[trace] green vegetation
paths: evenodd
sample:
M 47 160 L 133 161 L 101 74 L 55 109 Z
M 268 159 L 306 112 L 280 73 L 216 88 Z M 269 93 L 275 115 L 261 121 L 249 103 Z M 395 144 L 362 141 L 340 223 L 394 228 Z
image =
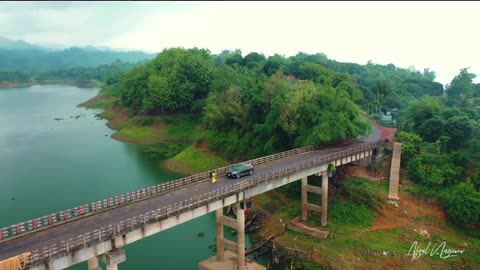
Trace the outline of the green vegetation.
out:
M 134 67 L 140 64 L 124 63 L 118 60 L 111 63 L 94 67 L 78 67 L 66 69 L 60 69 L 43 72 L 34 75 L 32 78 L 33 79 L 40 82 L 51 80 L 56 80 L 64 78 L 75 81 L 80 82 L 90 80 L 95 80 L 103 83 L 107 85 L 110 85 L 117 82 L 121 80 L 122 76 L 129 70 Z
M 352 203 L 358 206 L 364 206 L 368 209 L 378 211 L 382 206 L 385 199 L 377 195 L 382 191 L 387 191 L 386 186 L 363 179 L 359 178 L 353 178 L 353 179 L 341 181 L 340 187 L 340 194 L 347 197 Z
M 332 201 L 329 202 L 329 210 L 328 208 L 329 221 L 337 225 L 344 225 L 365 228 L 370 227 L 372 222 L 375 217 L 375 212 L 382 208 L 384 200 L 385 199 L 378 194 L 386 193 L 386 186 L 382 183 L 376 183 L 360 178 L 344 179 L 340 183 L 340 188 L 339 192 Z M 315 226 L 320 226 L 320 215 L 312 213 L 312 219 L 308 222 Z M 312 201 L 314 204 L 321 205 L 321 196 L 317 196 Z M 316 194 L 309 194 L 309 203 L 312 196 Z M 315 181 L 314 177 L 311 177 L 311 182 Z M 313 185 L 320 185 L 319 180 L 318 183 Z
M 155 133 L 152 127 L 145 127 L 141 126 L 143 127 L 132 127 L 124 128 L 117 132 L 116 135 L 119 136 L 123 137 L 127 137 L 134 140 L 144 140 L 152 138 L 155 134 Z
M 167 142 L 162 142 L 158 144 L 152 145 L 144 145 L 144 152 L 152 158 L 154 158 L 158 160 L 164 160 L 169 159 L 173 157 L 178 154 L 191 145 L 192 144 L 180 141 L 169 141 Z
M 175 115 L 165 115 L 161 117 L 166 125 L 163 130 L 165 138 L 174 138 L 177 140 L 189 141 L 194 142 L 199 140 L 202 136 L 202 131 L 200 122 L 201 118 L 198 114 L 179 114 Z
M 120 88 L 118 83 L 113 83 L 104 87 L 100 90 L 99 95 L 111 96 L 118 97 L 120 96 Z
M 198 173 L 225 166 L 232 163 L 228 161 L 217 156 L 210 152 L 206 149 L 192 145 L 181 152 L 172 158 L 165 161 L 164 166 L 169 169 L 180 172 L 189 173 Z
M 339 225 L 349 225 L 362 227 L 366 228 L 371 226 L 371 223 L 375 217 L 374 211 L 365 205 L 359 205 L 351 201 L 343 203 L 338 197 L 337 199 L 331 202 L 329 209 L 329 220 Z
M 400 125 L 405 129 L 396 136 L 403 143 L 402 150 L 402 161 L 406 166 L 410 178 L 421 186 L 416 189 L 417 194 L 436 199 L 442 204 L 451 220 L 457 224 L 465 226 L 476 224 L 480 224 L 480 191 L 478 183 L 478 174 L 480 162 L 480 105 L 478 98 L 480 94 L 480 86 L 473 83 L 474 74 L 469 73 L 467 69 L 462 69 L 446 89 L 447 96 L 437 97 L 426 96 L 411 102 L 407 108 L 399 114 Z
M 204 50 L 194 49 L 186 50 L 173 48 L 164 50 L 154 59 L 145 66 L 135 68 L 127 74 L 122 82 L 122 89 L 121 100 L 123 104 L 133 109 L 134 111 L 143 113 L 184 112 L 192 111 L 195 106 L 195 101 L 203 99 L 207 96 L 210 85 L 213 75 L 213 61 L 210 57 L 208 51 Z
M 236 160 L 251 158 L 305 145 L 327 142 L 334 140 L 356 137 L 367 133 L 370 125 L 360 112 L 360 108 L 354 103 L 363 99 L 363 94 L 347 74 L 334 71 L 318 63 L 309 63 L 306 59 L 302 65 L 297 60 L 306 55 L 301 54 L 288 60 L 277 56 L 267 59 L 262 55 L 255 53 L 242 57 L 239 51 L 223 53 L 217 56 L 211 56 L 207 50 L 174 48 L 163 50 L 156 58 L 144 66 L 135 68 L 126 74 L 121 84 L 121 102 L 139 115 L 152 115 L 176 112 L 203 112 L 203 121 L 205 125 L 205 137 L 208 141 L 210 149 L 226 158 Z M 295 70 L 297 77 L 289 76 L 289 65 Z M 313 56 L 312 61 L 318 59 Z

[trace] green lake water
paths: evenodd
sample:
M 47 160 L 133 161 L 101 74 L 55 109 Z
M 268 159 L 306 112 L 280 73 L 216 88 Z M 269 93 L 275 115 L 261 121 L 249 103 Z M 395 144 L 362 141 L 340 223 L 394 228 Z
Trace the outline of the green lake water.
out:
M 82 108 L 75 106 L 98 94 L 99 88 L 80 88 L 62 85 L 45 85 L 26 88 L 0 89 L 0 227 L 2 227 L 86 203 L 179 178 L 183 175 L 161 170 L 159 161 L 146 154 L 142 147 L 117 141 L 110 137 L 115 131 L 105 126 L 106 120 L 96 118 L 94 115 L 102 111 Z M 118 267 L 122 270 L 161 269 L 166 270 L 197 270 L 199 262 L 214 255 L 207 246 L 214 243 L 215 231 L 215 215 L 211 213 L 131 244 L 125 247 L 127 260 Z M 88 269 L 85 262 L 69 269 Z M 205 236 L 201 238 L 197 236 L 199 232 L 204 232 Z

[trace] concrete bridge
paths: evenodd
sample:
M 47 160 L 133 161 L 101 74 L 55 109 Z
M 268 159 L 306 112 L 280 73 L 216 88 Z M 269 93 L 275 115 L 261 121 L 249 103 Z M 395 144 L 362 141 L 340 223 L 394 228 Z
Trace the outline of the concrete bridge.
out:
M 328 165 L 333 164 L 339 166 L 355 161 L 371 159 L 383 141 L 378 130 L 374 129 L 369 137 L 335 145 L 311 146 L 299 148 L 251 160 L 255 168 L 255 175 L 238 179 L 227 179 L 224 175 L 229 166 L 216 169 L 219 176 L 215 184 L 210 183 L 209 172 L 205 172 L 98 201 L 5 227 L 0 229 L 0 261 L 27 252 L 33 252 L 27 264 L 28 269 L 62 269 L 87 260 L 89 270 L 99 270 L 98 258 L 104 260 L 109 270 L 117 269 L 119 263 L 125 261 L 125 252 L 121 247 L 213 211 L 217 213 L 217 254 L 216 259 L 199 264 L 200 269 L 220 269 L 226 255 L 224 248 L 235 252 L 236 269 L 245 269 L 244 211 L 238 211 L 237 220 L 224 216 L 222 209 L 235 203 L 240 210 L 240 203 L 244 200 L 292 182 L 302 179 L 302 219 L 306 219 L 308 210 L 322 213 L 322 226 L 327 225 Z M 223 238 L 223 225 L 229 226 L 237 230 L 238 239 L 236 243 Z M 322 193 L 322 205 L 318 206 L 306 203 L 307 192 Z M 322 175 L 322 188 L 307 185 L 306 178 L 311 175 Z M 254 264 L 248 269 L 256 269 Z

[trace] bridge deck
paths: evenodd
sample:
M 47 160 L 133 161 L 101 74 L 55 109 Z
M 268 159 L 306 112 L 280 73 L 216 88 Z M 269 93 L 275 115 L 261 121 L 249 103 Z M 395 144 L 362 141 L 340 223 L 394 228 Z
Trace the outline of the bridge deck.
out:
M 220 176 L 215 184 L 208 182 L 199 183 L 183 189 L 177 190 L 141 201 L 130 204 L 102 212 L 95 215 L 85 217 L 54 227 L 29 234 L 13 239 L 4 241 L 0 243 L 0 260 L 15 256 L 22 253 L 35 250 L 40 250 L 45 247 L 50 246 L 63 240 L 76 237 L 87 232 L 134 217 L 159 208 L 163 206 L 169 205 L 192 198 L 192 197 L 202 195 L 215 189 L 230 185 L 234 181 L 245 180 L 251 176 L 245 177 L 238 180 Z M 374 131 L 368 139 L 330 147 L 296 155 L 264 164 L 259 165 L 255 167 L 255 174 L 262 174 L 294 164 L 303 160 L 318 157 L 323 157 L 335 152 L 348 149 L 367 141 L 374 141 L 379 138 L 378 131 Z

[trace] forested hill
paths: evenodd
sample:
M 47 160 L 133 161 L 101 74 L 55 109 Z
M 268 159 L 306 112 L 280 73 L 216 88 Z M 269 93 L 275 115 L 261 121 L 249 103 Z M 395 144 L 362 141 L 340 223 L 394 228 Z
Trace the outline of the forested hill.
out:
M 68 49 L 55 51 L 49 51 L 37 49 L 30 49 L 26 48 L 21 50 L 17 49 L 6 49 L 0 48 L 0 72 L 11 72 L 16 71 L 30 73 L 40 72 L 77 67 L 94 67 L 111 63 L 118 59 L 123 62 L 129 62 L 133 63 L 154 58 L 156 54 L 149 54 L 139 51 L 123 52 L 100 50 L 85 49 L 73 47 Z
M 323 54 L 312 55 L 301 53 L 288 58 L 276 55 L 267 58 L 262 54 L 253 52 L 243 56 L 241 51 L 225 51 L 218 55 L 212 55 L 208 50 L 194 49 L 171 48 L 163 50 L 158 56 L 147 64 L 133 69 L 125 75 L 122 82 L 121 101 L 138 114 L 148 115 L 177 112 L 203 112 L 210 147 L 228 157 L 235 155 L 254 156 L 271 153 L 304 145 L 326 142 L 339 139 L 352 138 L 367 133 L 369 124 L 361 113 L 361 108 L 370 114 L 385 112 L 394 108 L 400 109 L 405 107 L 409 101 L 426 94 L 440 96 L 443 92 L 443 85 L 434 81 L 434 73 L 428 70 L 421 72 L 388 65 L 342 63 L 329 59 Z

